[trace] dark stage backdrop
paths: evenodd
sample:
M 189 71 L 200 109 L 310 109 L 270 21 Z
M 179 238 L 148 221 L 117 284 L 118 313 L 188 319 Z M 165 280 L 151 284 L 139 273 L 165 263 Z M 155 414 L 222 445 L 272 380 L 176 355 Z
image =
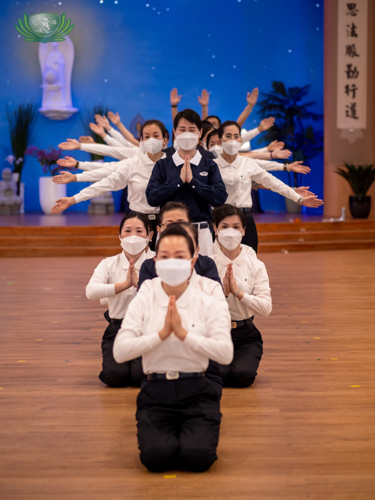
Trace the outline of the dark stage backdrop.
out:
M 6 111 L 32 99 L 40 105 L 42 95 L 40 70 L 38 56 L 38 44 L 24 41 L 14 26 L 24 13 L 51 12 L 61 15 L 64 11 L 76 26 L 70 35 L 75 45 L 75 58 L 72 81 L 73 105 L 81 109 L 100 103 L 119 113 L 126 127 L 139 114 L 145 119 L 158 118 L 172 129 L 169 100 L 170 89 L 176 86 L 183 97 L 179 108 L 190 107 L 200 112 L 197 96 L 204 87 L 210 91 L 209 113 L 218 115 L 223 119 L 236 119 L 246 104 L 246 92 L 257 85 L 261 92 L 269 91 L 273 80 L 281 80 L 288 86 L 312 85 L 309 100 L 317 101 L 313 110 L 322 114 L 323 106 L 323 4 L 321 0 L 106 0 L 41 0 L 15 1 L 1 0 L 0 28 L 2 52 L 0 58 L 0 169 L 8 165 L 3 159 L 11 153 Z M 39 115 L 36 125 L 34 145 L 41 147 L 55 146 L 67 138 L 77 138 L 83 131 L 79 114 L 67 120 L 56 122 Z M 40 211 L 38 196 L 38 178 L 43 172 L 36 159 L 27 158 L 22 178 L 26 184 L 25 211 Z M 323 155 L 312 162 L 313 171 L 306 182 L 321 197 L 323 192 Z M 284 200 L 278 194 L 261 192 L 262 208 L 270 210 L 285 210 Z M 260 122 L 255 109 L 245 125 L 248 130 Z M 84 185 L 72 184 L 68 186 L 68 195 L 74 195 Z M 73 152 L 72 156 L 80 160 L 89 160 L 89 154 Z M 88 203 L 82 203 L 69 210 L 86 210 Z M 286 174 L 279 172 L 278 177 L 286 182 Z M 252 148 L 257 147 L 256 139 L 252 141 Z M 115 203 L 119 206 L 119 195 Z

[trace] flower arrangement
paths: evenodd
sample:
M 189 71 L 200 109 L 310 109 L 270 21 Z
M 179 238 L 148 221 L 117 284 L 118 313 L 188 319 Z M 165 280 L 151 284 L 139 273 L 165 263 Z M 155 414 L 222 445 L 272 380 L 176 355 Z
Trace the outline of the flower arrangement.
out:
M 34 157 L 38 160 L 42 167 L 45 174 L 50 174 L 54 176 L 60 171 L 60 167 L 56 163 L 59 158 L 61 158 L 61 149 L 55 149 L 51 147 L 47 151 L 34 146 L 30 146 L 26 151 L 25 154 Z

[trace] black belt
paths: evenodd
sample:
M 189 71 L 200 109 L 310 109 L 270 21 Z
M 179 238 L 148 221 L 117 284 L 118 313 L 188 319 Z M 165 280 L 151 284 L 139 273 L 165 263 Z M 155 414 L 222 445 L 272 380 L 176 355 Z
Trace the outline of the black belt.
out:
M 119 319 L 111 318 L 111 323 L 117 324 L 121 324 L 123 320 L 124 319 Z
M 200 223 L 193 223 L 194 226 L 197 226 L 198 229 L 202 229 L 209 228 L 209 226 L 208 222 L 202 222 Z
M 251 208 L 248 207 L 242 208 L 239 207 L 239 209 L 243 211 L 243 213 L 251 213 Z
M 131 210 L 131 213 L 138 214 L 136 215 L 141 215 L 149 219 L 150 220 L 155 221 L 157 218 L 158 214 L 149 214 L 141 213 Z
M 244 320 L 238 321 L 232 321 L 231 324 L 231 329 L 234 329 L 249 325 L 253 323 L 253 320 L 254 316 L 252 317 Z
M 181 378 L 198 378 L 203 377 L 205 376 L 205 372 L 197 372 L 189 373 L 173 371 L 168 371 L 168 372 L 161 374 L 157 373 L 149 374 L 147 376 L 147 380 L 175 380 Z

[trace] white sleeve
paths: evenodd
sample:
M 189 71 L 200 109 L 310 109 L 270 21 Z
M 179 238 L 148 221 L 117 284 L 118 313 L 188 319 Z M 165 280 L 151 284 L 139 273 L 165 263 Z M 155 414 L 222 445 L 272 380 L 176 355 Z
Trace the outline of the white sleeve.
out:
M 86 288 L 86 297 L 91 300 L 97 300 L 108 297 L 116 295 L 115 290 L 115 284 L 108 284 L 109 275 L 109 271 L 106 259 L 103 259 L 100 263 L 96 268 Z
M 112 127 L 108 132 L 115 140 L 124 146 L 131 148 L 133 148 L 138 147 L 132 143 L 125 138 L 122 134 L 122 133 Z
M 264 147 L 262 148 L 253 149 L 250 151 L 254 152 L 258 152 L 261 153 L 265 152 L 266 153 L 270 151 L 266 148 L 268 147 Z
M 101 168 L 86 172 L 78 174 L 76 174 L 77 182 L 97 182 L 110 175 L 120 166 L 120 162 L 113 162 L 112 165 L 105 166 Z
M 79 164 L 78 169 L 80 170 L 89 171 L 97 169 L 103 168 L 104 163 L 102 162 L 85 162 L 79 161 Z M 111 162 L 110 162 L 108 163 L 113 163 Z
M 87 152 L 101 155 L 106 156 L 110 156 L 117 159 L 126 159 L 138 155 L 138 148 L 115 147 L 107 145 L 99 144 L 92 144 L 82 143 L 80 149 Z
M 158 331 L 150 335 L 142 335 L 143 326 L 147 304 L 147 299 L 141 288 L 135 297 L 129 305 L 120 329 L 116 336 L 113 348 L 113 355 L 116 362 L 121 363 L 134 359 L 152 350 L 162 344 Z
M 242 142 L 243 143 L 249 141 L 261 133 L 257 127 L 245 133 L 241 134 Z
M 260 265 L 256 271 L 254 277 L 254 286 L 252 295 L 244 293 L 244 296 L 240 302 L 253 311 L 263 316 L 267 316 L 272 312 L 272 307 L 271 290 L 269 286 L 269 280 L 267 272 L 264 263 L 259 261 Z
M 131 168 L 131 164 L 128 162 L 127 164 L 122 166 L 114 171 L 108 176 L 103 178 L 99 181 L 84 189 L 74 196 L 76 203 L 90 199 L 104 194 L 111 191 L 117 191 L 125 188 L 128 182 L 129 175 Z
M 284 169 L 284 164 L 281 164 L 275 161 L 253 159 L 261 168 L 267 171 L 283 171 Z
M 264 170 L 256 164 L 254 160 L 247 159 L 248 161 L 252 161 L 251 176 L 256 182 L 273 191 L 296 202 L 300 199 L 300 195 L 291 188 L 275 177 Z
M 107 144 L 108 145 L 116 147 L 121 147 L 125 146 L 123 144 L 113 137 L 107 134 L 106 134 L 104 138 L 104 140 Z
M 219 302 L 212 300 L 207 302 L 206 315 L 206 331 L 209 332 L 209 337 L 204 337 L 188 331 L 184 341 L 189 347 L 196 351 L 200 351 L 210 359 L 226 365 L 230 364 L 233 358 L 233 344 L 230 333 L 231 329 L 230 318 Z

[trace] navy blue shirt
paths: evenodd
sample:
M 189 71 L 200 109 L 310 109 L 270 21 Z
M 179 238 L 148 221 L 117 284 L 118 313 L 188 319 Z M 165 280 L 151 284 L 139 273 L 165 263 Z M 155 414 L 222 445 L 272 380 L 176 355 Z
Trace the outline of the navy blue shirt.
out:
M 197 274 L 211 279 L 220 283 L 221 285 L 221 282 L 215 262 L 209 256 L 198 255 L 198 258 L 195 264 L 194 268 Z M 153 279 L 157 276 L 155 268 L 155 263 L 154 259 L 146 259 L 143 263 L 140 269 L 139 275 L 138 286 L 138 290 L 143 282 L 149 279 Z
M 216 207 L 224 204 L 228 196 L 217 164 L 211 159 L 203 157 L 198 151 L 190 161 L 193 178 L 190 183 L 184 183 L 181 178 L 180 174 L 184 161 L 176 152 L 172 157 L 168 157 L 160 160 L 155 163 L 146 191 L 146 197 L 149 205 L 156 207 L 163 207 L 167 202 L 172 201 L 181 202 L 188 206 L 193 222 L 211 222 L 211 206 Z

